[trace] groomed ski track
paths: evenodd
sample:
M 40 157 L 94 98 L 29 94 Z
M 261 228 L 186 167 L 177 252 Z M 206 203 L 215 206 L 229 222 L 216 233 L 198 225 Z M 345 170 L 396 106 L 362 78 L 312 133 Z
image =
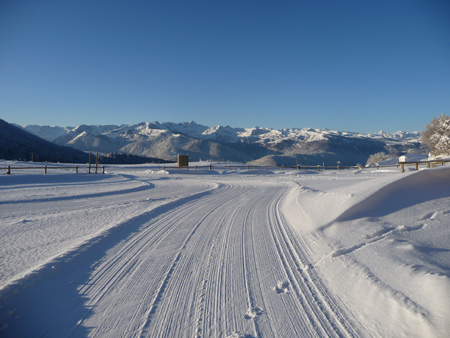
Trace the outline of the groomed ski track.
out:
M 35 314 L 27 329 L 10 327 L 5 333 L 18 334 L 33 331 L 33 336 L 96 337 L 353 337 L 365 336 L 364 330 L 346 307 L 331 295 L 308 257 L 308 244 L 291 227 L 280 206 L 285 196 L 295 184 L 290 182 L 249 177 L 244 180 L 230 177 L 202 177 L 203 185 L 184 177 L 180 180 L 167 178 L 155 179 L 119 175 L 133 188 L 94 194 L 89 190 L 88 196 L 72 196 L 74 201 L 91 201 L 78 204 L 79 211 L 88 213 L 102 204 L 106 214 L 109 208 L 129 208 L 129 204 L 140 205 L 140 212 L 129 213 L 133 217 L 121 220 L 114 228 L 104 232 L 44 266 L 30 286 L 20 292 L 23 299 L 40 294 L 50 302 L 57 304 L 56 310 Z M 63 200 L 55 201 L 42 199 L 39 203 L 54 213 L 68 207 Z M 41 292 L 50 282 L 56 295 L 51 300 Z

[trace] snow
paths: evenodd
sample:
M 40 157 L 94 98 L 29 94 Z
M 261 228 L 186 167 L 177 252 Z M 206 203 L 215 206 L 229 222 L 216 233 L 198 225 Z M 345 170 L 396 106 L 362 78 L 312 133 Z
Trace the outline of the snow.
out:
M 448 337 L 450 333 L 450 166 L 401 173 L 399 168 L 330 171 L 262 170 L 229 170 L 228 164 L 213 163 L 213 171 L 203 167 L 195 170 L 162 169 L 159 165 L 109 166 L 105 175 L 51 169 L 47 175 L 35 170 L 13 170 L 10 176 L 0 170 L 0 337 L 44 336 L 49 337 Z M 25 166 L 25 163 L 0 162 L 0 166 Z
M 23 127 L 24 129 L 33 134 L 37 134 L 42 138 L 48 141 L 52 142 L 58 138 L 65 135 L 73 129 L 75 128 L 73 127 L 66 127 L 64 128 L 56 126 L 44 126 L 32 125 L 28 125 Z M 20 128 L 22 128 L 22 126 L 16 125 Z
M 48 126 L 24 126 L 25 129 L 32 133 L 53 141 L 57 136 L 61 136 L 67 133 L 71 133 L 78 134 L 84 131 L 91 135 L 104 135 L 113 138 L 128 133 L 154 136 L 161 133 L 170 132 L 173 134 L 182 134 L 195 138 L 205 140 L 219 140 L 230 143 L 235 143 L 252 140 L 263 144 L 268 143 L 277 143 L 286 140 L 303 141 L 314 141 L 326 139 L 331 136 L 344 136 L 358 138 L 372 138 L 386 140 L 394 143 L 409 143 L 420 142 L 420 132 L 407 132 L 399 131 L 395 133 L 386 133 L 382 131 L 371 134 L 364 134 L 353 132 L 348 132 L 332 131 L 325 128 L 323 129 L 304 128 L 300 129 L 296 128 L 283 129 L 279 130 L 264 127 L 242 128 L 235 128 L 228 126 L 222 126 L 210 127 L 198 124 L 193 121 L 180 123 L 168 122 L 161 123 L 157 122 L 144 122 L 132 125 L 82 125 L 75 128 L 66 127 L 66 128 L 55 127 L 51 131 Z
M 393 157 L 393 158 L 377 163 L 381 166 L 396 166 L 400 162 L 410 161 L 411 162 L 420 162 L 424 161 L 431 160 L 426 154 L 408 154 L 404 156 L 398 157 Z M 402 157 L 406 158 L 403 161 Z

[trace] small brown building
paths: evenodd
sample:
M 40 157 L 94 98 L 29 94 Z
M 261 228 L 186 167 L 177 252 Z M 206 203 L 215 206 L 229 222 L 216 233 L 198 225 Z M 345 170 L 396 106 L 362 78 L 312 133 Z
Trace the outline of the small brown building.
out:
M 188 167 L 189 165 L 189 160 L 188 155 L 178 155 L 178 166 L 179 168 L 184 167 Z

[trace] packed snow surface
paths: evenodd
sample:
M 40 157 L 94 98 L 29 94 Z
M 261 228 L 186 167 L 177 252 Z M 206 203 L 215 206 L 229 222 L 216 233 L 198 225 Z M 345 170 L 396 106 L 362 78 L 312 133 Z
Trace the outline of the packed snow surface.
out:
M 446 166 L 403 173 L 398 168 L 330 171 L 298 171 L 232 170 L 215 163 L 213 170 L 164 170 L 157 166 L 108 166 L 105 174 L 90 174 L 52 168 L 45 176 L 42 171 L 13 170 L 11 175 L 0 171 L 0 337 L 446 337 L 450 336 L 450 168 Z M 1 167 L 21 163 L 0 162 Z

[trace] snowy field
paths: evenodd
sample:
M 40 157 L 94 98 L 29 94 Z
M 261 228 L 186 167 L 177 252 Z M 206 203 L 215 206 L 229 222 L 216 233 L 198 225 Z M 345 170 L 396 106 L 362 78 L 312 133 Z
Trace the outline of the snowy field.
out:
M 213 169 L 182 171 L 143 166 L 107 166 L 106 174 L 75 174 L 73 170 L 50 170 L 47 175 L 37 171 L 15 170 L 10 176 L 0 171 L 0 337 L 391 337 L 450 337 L 450 166 L 401 173 L 397 168 L 330 171 L 270 171 Z M 1 162 L 0 167 L 19 163 Z

